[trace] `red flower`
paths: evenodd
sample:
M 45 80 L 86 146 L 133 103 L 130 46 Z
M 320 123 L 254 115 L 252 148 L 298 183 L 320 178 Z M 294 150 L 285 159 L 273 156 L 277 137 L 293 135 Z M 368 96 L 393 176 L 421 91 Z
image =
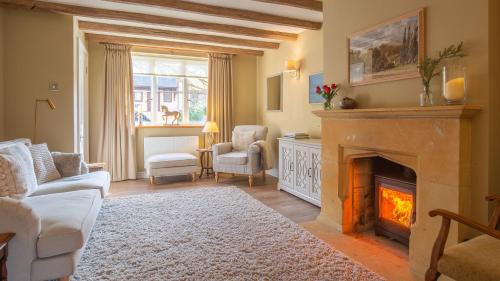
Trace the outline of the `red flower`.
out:
M 331 85 L 331 88 L 335 90 L 336 88 L 337 90 L 338 85 L 334 83 Z
M 316 88 L 316 94 L 321 94 L 321 89 L 318 85 Z
M 327 85 L 324 85 L 323 87 L 323 91 L 327 94 L 329 94 L 331 92 L 331 88 Z

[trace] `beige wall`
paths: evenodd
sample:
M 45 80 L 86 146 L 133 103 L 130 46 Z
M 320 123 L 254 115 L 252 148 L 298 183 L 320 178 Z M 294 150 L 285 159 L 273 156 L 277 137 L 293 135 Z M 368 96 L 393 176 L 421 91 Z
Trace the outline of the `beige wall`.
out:
M 0 7 L 0 140 L 4 140 L 4 85 L 3 81 L 4 71 L 3 67 L 4 49 L 4 39 L 3 32 L 4 34 L 3 27 L 4 18 L 3 13 L 3 9 L 4 8 Z
M 464 60 L 464 64 L 468 67 L 469 81 L 469 97 L 470 103 L 484 105 L 484 110 L 473 122 L 473 180 L 474 191 L 472 195 L 472 216 L 485 222 L 487 215 L 487 209 L 483 199 L 490 189 L 488 182 L 489 176 L 488 168 L 489 156 L 489 100 L 488 85 L 491 74 L 488 69 L 488 0 L 469 1 L 465 0 L 410 0 L 406 1 L 390 0 L 369 1 L 359 0 L 333 0 L 324 2 L 324 31 L 325 37 L 324 48 L 325 70 L 325 78 L 328 82 L 333 79 L 345 83 L 347 79 L 347 57 L 346 36 L 353 32 L 361 30 L 399 15 L 423 7 L 427 7 L 426 18 L 426 53 L 434 57 L 439 50 L 453 43 L 464 41 L 469 55 Z M 348 93 L 359 101 L 361 107 L 383 107 L 416 106 L 418 102 L 418 94 L 421 89 L 419 78 L 406 80 L 356 87 L 348 89 Z M 434 87 L 438 100 L 440 91 L 437 78 Z
M 97 150 L 101 133 L 100 125 L 103 119 L 104 83 L 104 46 L 94 42 L 89 42 L 89 101 L 90 107 L 89 111 L 90 123 L 89 127 L 90 131 L 89 135 L 90 139 L 90 161 L 96 161 L 97 157 Z M 235 124 L 256 124 L 255 103 L 255 98 L 256 87 L 255 83 L 256 63 L 256 58 L 249 56 L 234 56 L 234 102 Z M 145 137 L 162 136 L 177 136 L 202 135 L 201 128 L 140 128 L 136 129 L 136 137 L 137 167 L 138 171 L 144 171 L 143 158 L 143 145 Z M 133 49 L 137 51 L 162 53 L 160 50 L 148 49 Z
M 51 150 L 74 151 L 74 126 L 73 121 L 74 103 L 74 96 L 73 25 L 72 17 L 45 12 L 4 9 L 4 39 L 2 43 L 5 55 L 3 67 L 4 71 L 5 113 L 4 117 L 5 137 L 9 138 L 25 137 L 32 138 L 34 123 L 34 107 L 35 99 L 52 98 L 57 107 L 56 111 L 50 111 L 47 104 L 39 103 L 38 136 L 37 142 L 47 142 Z M 59 93 L 49 93 L 48 88 L 50 81 L 58 81 L 60 89 Z
M 264 57 L 258 58 L 257 79 L 257 105 L 258 123 L 265 125 L 269 128 L 269 133 L 268 138 L 273 149 L 277 167 L 277 143 L 276 138 L 281 136 L 287 132 L 305 132 L 310 134 L 315 137 L 320 137 L 321 134 L 320 119 L 311 113 L 314 110 L 322 109 L 321 105 L 309 105 L 308 98 L 309 75 L 318 73 L 323 71 L 323 31 L 306 31 L 300 34 L 298 41 L 292 42 L 287 42 L 281 43 L 280 48 L 276 50 L 266 50 Z M 267 111 L 266 80 L 267 77 L 281 73 L 283 71 L 284 63 L 288 59 L 301 60 L 300 79 L 297 80 L 285 74 L 283 77 L 283 99 L 282 112 L 278 111 Z M 270 173 L 277 175 L 275 169 Z
M 256 110 L 256 101 L 257 97 L 256 90 L 256 66 L 257 60 L 255 56 L 249 56 L 239 55 L 233 57 L 233 63 L 234 85 L 233 89 L 234 97 L 234 119 L 235 125 L 241 125 L 256 124 L 257 119 Z

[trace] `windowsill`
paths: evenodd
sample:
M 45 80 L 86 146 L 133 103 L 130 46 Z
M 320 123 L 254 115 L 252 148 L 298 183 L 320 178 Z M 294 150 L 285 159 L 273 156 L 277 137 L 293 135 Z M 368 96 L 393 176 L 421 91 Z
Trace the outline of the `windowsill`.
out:
M 180 125 L 172 124 L 169 124 L 165 125 L 136 125 L 136 128 L 203 128 L 203 124 L 178 124 Z

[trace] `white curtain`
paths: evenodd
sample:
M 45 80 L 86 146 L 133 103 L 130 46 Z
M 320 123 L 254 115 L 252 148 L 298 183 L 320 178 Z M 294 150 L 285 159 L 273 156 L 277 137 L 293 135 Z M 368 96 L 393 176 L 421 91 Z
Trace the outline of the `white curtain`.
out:
M 225 54 L 209 54 L 209 70 L 208 79 L 209 83 L 208 96 L 208 120 L 216 122 L 219 128 L 219 132 L 216 136 L 216 142 L 227 142 L 231 140 L 233 125 L 233 115 L 232 111 L 233 107 L 233 77 L 232 56 Z
M 135 131 L 134 114 L 134 105 L 132 71 L 132 67 L 130 47 L 126 46 L 110 44 L 105 44 L 105 89 L 104 112 L 104 119 L 102 123 L 102 131 L 98 155 L 98 161 L 106 163 L 107 168 L 111 175 L 111 181 L 120 181 L 136 178 Z

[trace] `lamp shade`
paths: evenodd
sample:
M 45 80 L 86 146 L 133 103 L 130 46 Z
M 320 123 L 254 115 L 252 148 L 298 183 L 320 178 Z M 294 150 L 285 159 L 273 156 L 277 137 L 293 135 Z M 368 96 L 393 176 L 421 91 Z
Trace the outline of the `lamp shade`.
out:
M 216 122 L 211 121 L 207 121 L 204 126 L 202 130 L 203 133 L 218 133 L 219 131 L 218 127 L 216 123 Z
M 285 64 L 284 69 L 286 71 L 295 71 L 299 69 L 299 62 L 295 60 L 288 60 L 284 62 L 286 63 Z

